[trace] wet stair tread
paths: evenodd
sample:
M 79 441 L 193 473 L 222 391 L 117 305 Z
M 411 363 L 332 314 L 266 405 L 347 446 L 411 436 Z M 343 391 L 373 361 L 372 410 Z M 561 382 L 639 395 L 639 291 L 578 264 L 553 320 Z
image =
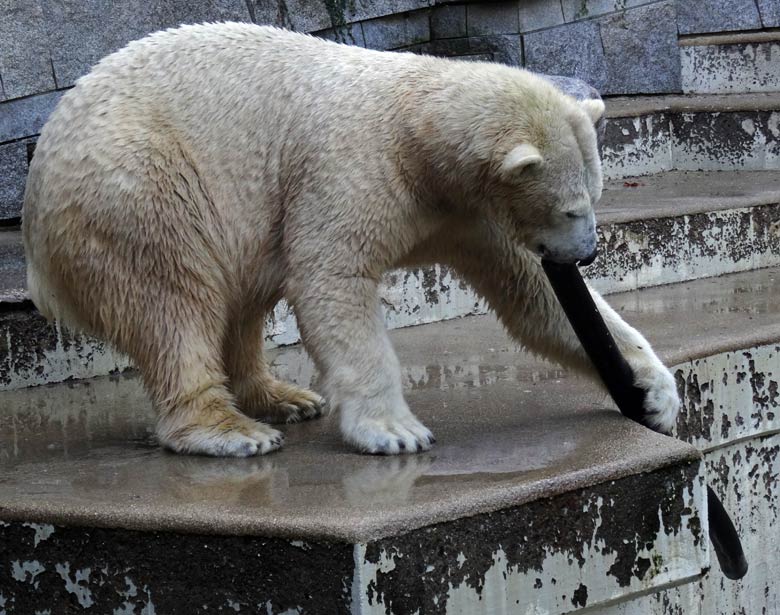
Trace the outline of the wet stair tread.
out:
M 605 99 L 606 109 L 606 118 L 635 117 L 658 113 L 690 113 L 701 112 L 710 113 L 744 111 L 769 111 L 780 110 L 780 92 L 756 92 L 752 93 L 704 94 L 684 94 L 614 97 Z
M 606 182 L 602 198 L 597 207 L 597 220 L 600 226 L 635 221 L 662 218 L 760 206 L 780 204 L 780 172 L 763 171 L 670 171 L 647 176 L 623 178 Z
M 53 523 L 230 534 L 274 535 L 308 539 L 363 541 L 473 514 L 487 512 L 700 458 L 697 451 L 685 443 L 650 432 L 620 416 L 597 387 L 518 351 L 492 316 L 479 316 L 399 330 L 391 334 L 402 363 L 409 405 L 437 434 L 438 444 L 430 454 L 395 458 L 360 456 L 341 443 L 336 417 L 286 427 L 286 449 L 265 458 L 226 460 L 177 456 L 160 451 L 151 439 L 152 417 L 146 397 L 136 377 L 106 378 L 0 393 L 0 519 L 31 519 Z M 768 269 L 614 295 L 609 300 L 633 324 L 640 327 L 670 365 L 723 350 L 779 341 L 780 269 Z M 312 370 L 303 350 L 296 346 L 270 352 L 276 372 L 307 385 Z

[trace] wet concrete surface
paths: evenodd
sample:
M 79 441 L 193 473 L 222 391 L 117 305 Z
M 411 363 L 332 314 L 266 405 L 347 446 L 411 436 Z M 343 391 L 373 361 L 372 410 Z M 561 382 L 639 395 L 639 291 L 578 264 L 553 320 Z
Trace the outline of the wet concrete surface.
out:
M 772 111 L 780 108 L 780 92 L 759 92 L 743 94 L 700 94 L 680 95 L 613 97 L 605 100 L 606 108 L 605 118 L 626 117 L 633 117 L 661 112 L 681 113 L 688 112 L 711 112 L 752 111 L 759 110 Z
M 230 460 L 178 456 L 159 450 L 153 438 L 153 414 L 137 378 L 122 376 L 0 393 L 0 519 L 48 522 L 58 524 L 365 541 L 471 514 L 492 511 L 697 458 L 698 453 L 687 445 L 651 432 L 621 417 L 598 388 L 519 352 L 492 317 L 475 317 L 396 331 L 392 335 L 404 369 L 409 404 L 437 435 L 439 444 L 428 454 L 395 458 L 356 455 L 341 442 L 335 417 L 283 428 L 288 439 L 284 451 L 263 458 Z M 670 365 L 713 353 L 780 339 L 780 271 L 768 269 L 612 296 L 611 303 L 649 338 Z M 317 378 L 301 347 L 273 351 L 274 369 L 282 376 L 305 385 Z
M 777 342 L 780 338 L 780 268 L 766 268 L 735 274 L 611 295 L 609 301 L 627 321 L 644 333 L 667 365 L 674 365 L 714 354 Z
M 0 519 L 24 519 L 60 524 L 319 538 L 361 541 L 461 516 L 503 508 L 696 457 L 696 451 L 681 443 L 652 433 L 619 417 L 593 387 L 565 376 L 559 370 L 530 362 L 507 347 L 463 349 L 461 336 L 469 329 L 483 329 L 485 322 L 466 320 L 434 326 L 450 338 L 452 350 L 435 361 L 407 356 L 402 343 L 398 344 L 405 362 L 409 403 L 438 436 L 439 443 L 431 454 L 394 458 L 356 455 L 341 442 L 335 417 L 283 428 L 288 439 L 283 452 L 244 461 L 178 456 L 159 450 L 152 436 L 153 415 L 138 380 L 129 376 L 4 393 L 0 397 Z M 283 351 L 284 361 L 299 361 L 298 349 Z
M 780 204 L 780 173 L 773 171 L 669 171 L 651 176 L 621 178 L 605 182 L 604 191 L 596 210 L 597 220 L 600 225 L 622 223 L 643 219 L 676 217 L 688 214 L 736 209 L 766 205 Z M 780 209 L 776 215 L 780 221 Z M 780 243 L 780 233 L 776 236 Z

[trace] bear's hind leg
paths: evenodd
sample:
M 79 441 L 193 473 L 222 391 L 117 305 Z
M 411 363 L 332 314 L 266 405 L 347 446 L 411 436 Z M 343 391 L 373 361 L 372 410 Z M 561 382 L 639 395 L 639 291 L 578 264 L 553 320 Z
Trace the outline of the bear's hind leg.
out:
M 159 414 L 156 432 L 161 445 L 175 452 L 225 457 L 244 457 L 264 454 L 282 447 L 284 438 L 282 433 L 241 413 L 236 407 L 233 396 L 228 389 L 219 351 L 218 335 L 203 323 L 199 326 L 191 314 L 185 326 L 180 319 L 173 320 L 175 326 L 154 331 L 155 349 L 147 349 L 139 366 Z
M 263 329 L 264 313 L 247 309 L 232 321 L 224 347 L 224 364 L 230 380 L 230 387 L 236 397 L 239 408 L 249 416 L 273 423 L 294 423 L 322 417 L 325 400 L 315 392 L 286 383 L 276 379 L 271 375 L 263 356 Z

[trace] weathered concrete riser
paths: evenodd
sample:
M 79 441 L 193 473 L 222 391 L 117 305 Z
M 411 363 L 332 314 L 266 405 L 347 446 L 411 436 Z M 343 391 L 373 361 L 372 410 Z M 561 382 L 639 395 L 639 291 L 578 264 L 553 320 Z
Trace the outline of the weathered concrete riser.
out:
M 780 170 L 780 111 L 734 111 L 725 112 L 655 113 L 636 117 L 610 118 L 607 122 L 602 158 L 605 177 L 612 179 L 651 174 L 674 169 L 695 171 Z
M 167 614 L 226 612 L 386 614 L 390 613 L 465 614 L 526 611 L 559 613 L 616 600 L 636 592 L 685 582 L 700 576 L 708 561 L 708 545 L 704 532 L 704 480 L 697 462 L 663 469 L 493 513 L 463 519 L 364 544 L 318 543 L 269 538 L 228 537 L 67 527 L 30 523 L 0 523 L 0 614 L 44 612 L 54 615 L 73 612 Z M 302 582 L 290 584 L 287 575 L 293 568 Z
M 776 580 L 776 572 L 780 563 L 780 486 L 777 479 L 780 474 L 780 434 L 754 438 L 705 453 L 708 482 L 716 491 L 735 522 L 748 558 L 750 567 L 746 576 L 737 582 L 725 578 L 714 560 L 710 570 L 703 578 L 696 582 L 643 597 L 608 609 L 595 611 L 601 615 L 749 615 L 773 615 L 780 612 L 780 592 Z
M 680 47 L 682 91 L 686 93 L 701 93 L 706 94 L 723 93 L 775 92 L 780 90 L 780 41 L 749 43 L 700 45 L 688 45 Z
M 677 366 L 675 375 L 684 403 L 674 435 L 704 451 L 712 451 L 742 441 L 765 437 L 780 432 L 780 344 L 771 344 L 718 354 L 693 361 L 685 365 Z
M 780 170 L 780 111 L 755 111 L 750 112 L 710 113 L 684 113 L 672 116 L 672 130 L 673 136 L 672 159 L 674 167 L 683 170 Z
M 673 169 L 671 123 L 669 115 L 665 113 L 658 113 L 641 116 L 609 118 L 606 121 L 604 138 L 601 148 L 601 157 L 604 176 L 609 179 L 656 174 Z
M 676 436 L 704 450 L 707 480 L 731 514 L 741 538 L 750 568 L 745 578 L 736 582 L 725 579 L 713 558 L 711 570 L 697 582 L 644 597 L 598 612 L 602 615 L 732 615 L 774 614 L 780 612 L 780 592 L 774 579 L 780 563 L 780 398 L 777 391 L 780 372 L 780 346 L 773 344 L 734 352 L 719 354 L 675 367 L 675 374 L 685 404 L 676 429 Z
M 476 528 L 471 520 L 463 520 L 368 545 L 359 551 L 361 608 L 352 610 L 360 614 L 411 613 L 472 614 L 506 612 L 562 613 L 621 599 L 627 595 L 698 577 L 707 565 L 708 547 L 701 533 L 703 494 L 703 478 L 692 464 L 681 482 L 680 468 L 670 468 L 636 478 L 637 492 L 632 491 L 631 478 L 595 487 L 592 495 L 574 493 L 531 504 L 521 511 L 503 511 L 479 518 Z M 635 535 L 626 537 L 624 519 L 635 521 Z
M 780 261 L 780 228 L 776 222 L 780 217 L 780 205 L 763 206 L 701 213 L 665 218 L 655 218 L 618 224 L 603 225 L 599 227 L 599 250 L 604 255 L 584 272 L 594 288 L 603 293 L 619 292 L 774 266 Z
M 684 401 L 684 407 L 675 434 L 705 452 L 708 481 L 731 513 L 749 559 L 750 568 L 746 577 L 736 583 L 725 579 L 715 564 L 709 574 L 697 586 L 676 590 L 671 594 L 679 594 L 682 602 L 692 602 L 698 597 L 701 601 L 691 613 L 705 615 L 720 615 L 764 613 L 771 614 L 780 612 L 780 593 L 775 580 L 780 561 L 780 397 L 778 389 L 780 378 L 780 345 L 772 344 L 730 353 L 724 353 L 696 361 L 675 371 Z M 677 613 L 666 609 L 665 613 Z

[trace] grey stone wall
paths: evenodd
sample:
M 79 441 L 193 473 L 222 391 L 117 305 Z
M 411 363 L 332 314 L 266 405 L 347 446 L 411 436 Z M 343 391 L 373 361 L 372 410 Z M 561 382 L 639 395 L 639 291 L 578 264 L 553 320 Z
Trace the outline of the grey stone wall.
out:
M 431 0 L 126 0 L 118 3 L 101 0 L 0 0 L 0 221 L 14 221 L 19 215 L 29 155 L 42 125 L 60 95 L 103 56 L 152 31 L 185 23 L 234 20 L 276 25 L 355 45 L 521 65 L 537 72 L 574 76 L 589 82 L 605 94 L 650 94 L 680 92 L 680 61 L 676 38 L 682 34 L 780 27 L 780 0 L 509 0 L 490 2 Z

